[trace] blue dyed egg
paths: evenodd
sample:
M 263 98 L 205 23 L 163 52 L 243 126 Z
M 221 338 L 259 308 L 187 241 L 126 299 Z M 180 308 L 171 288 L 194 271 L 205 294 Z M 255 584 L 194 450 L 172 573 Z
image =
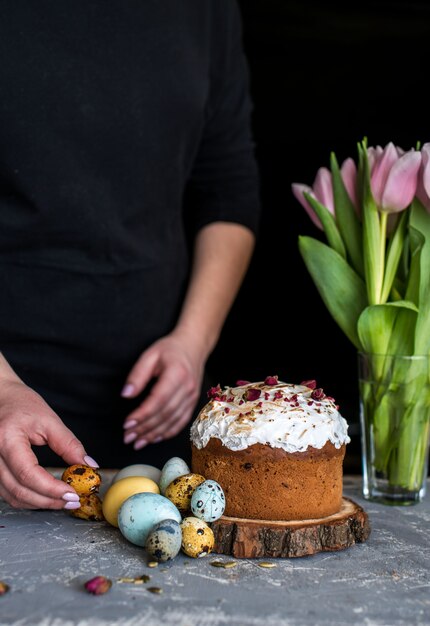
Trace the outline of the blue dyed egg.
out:
M 186 474 L 190 473 L 190 469 L 183 459 L 177 457 L 173 457 L 166 462 L 161 471 L 161 475 L 159 479 L 159 483 L 160 492 L 164 495 L 166 489 L 171 482 L 177 478 Z
M 118 525 L 121 532 L 130 542 L 143 547 L 152 528 L 159 522 L 168 519 L 172 519 L 179 523 L 182 519 L 180 513 L 170 500 L 158 494 L 145 492 L 146 493 L 138 493 L 128 498 L 121 506 L 118 513 Z
M 167 519 L 156 524 L 149 533 L 146 542 L 145 547 L 149 555 L 158 561 L 164 562 L 175 558 L 181 549 L 182 535 L 181 527 L 178 522 L 172 519 Z
M 225 508 L 225 496 L 222 488 L 215 480 L 206 480 L 197 487 L 194 492 L 191 499 L 191 510 L 195 516 L 207 522 L 212 522 L 218 519 L 223 515 Z

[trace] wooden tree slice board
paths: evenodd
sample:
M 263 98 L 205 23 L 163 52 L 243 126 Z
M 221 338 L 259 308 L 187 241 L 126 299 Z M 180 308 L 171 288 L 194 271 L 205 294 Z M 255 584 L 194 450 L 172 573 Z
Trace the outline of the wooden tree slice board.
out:
M 211 524 L 215 539 L 215 547 L 214 552 L 233 556 L 237 558 L 278 557 L 301 557 L 325 551 L 335 551 L 347 548 L 355 544 L 366 541 L 370 533 L 370 526 L 367 513 L 353 501 L 343 497 L 341 510 L 336 514 L 325 518 L 294 521 L 284 521 L 256 520 L 224 516 Z

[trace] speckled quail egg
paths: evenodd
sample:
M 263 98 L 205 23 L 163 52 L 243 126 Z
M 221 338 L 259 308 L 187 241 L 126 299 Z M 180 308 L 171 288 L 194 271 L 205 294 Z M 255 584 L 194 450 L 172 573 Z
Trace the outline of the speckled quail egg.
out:
M 174 503 L 174 504 L 179 510 L 183 514 L 190 510 L 191 498 L 196 487 L 205 481 L 204 477 L 198 474 L 190 473 L 174 479 L 168 486 L 165 492 L 165 496 Z
M 70 515 L 77 518 L 86 520 L 91 521 L 102 521 L 105 519 L 103 514 L 102 507 L 102 503 L 97 493 L 93 493 L 84 496 L 80 496 L 79 500 L 80 502 L 80 508 L 71 510 L 69 511 Z
M 145 545 L 148 535 L 156 524 L 161 521 L 168 519 L 172 519 L 178 523 L 181 521 L 181 515 L 172 502 L 163 496 L 155 493 L 137 493 L 126 500 L 121 506 L 118 513 L 118 523 L 120 531 L 130 542 L 143 547 Z
M 192 558 L 203 557 L 212 552 L 215 542 L 213 531 L 203 520 L 195 517 L 185 517 L 181 523 L 182 537 L 182 545 L 181 545 L 183 552 Z
M 173 480 L 180 476 L 190 473 L 190 469 L 186 463 L 181 458 L 177 457 L 173 457 L 166 462 L 161 471 L 161 475 L 159 481 L 160 492 L 164 495 L 167 487 Z
M 80 464 L 76 464 L 66 468 L 62 475 L 61 479 L 75 489 L 76 493 L 80 496 L 88 495 L 92 493 L 97 492 L 101 483 L 101 477 L 97 470 L 86 465 Z
M 150 492 L 155 494 L 159 493 L 158 485 L 153 481 L 148 478 L 141 476 L 135 476 L 126 478 L 119 480 L 109 487 L 103 499 L 103 512 L 106 519 L 111 525 L 118 527 L 118 512 L 122 504 L 131 496 L 139 493 Z
M 112 485 L 116 482 L 121 479 L 134 476 L 141 476 L 146 477 L 152 480 L 158 484 L 160 479 L 161 474 L 161 470 L 151 465 L 143 464 L 136 464 L 125 467 L 116 473 L 112 481 Z
M 213 480 L 206 480 L 194 490 L 191 500 L 191 512 L 197 517 L 207 522 L 212 522 L 220 518 L 224 512 L 226 504 L 224 492 L 219 484 Z
M 179 524 L 176 520 L 170 519 L 166 519 L 156 524 L 149 533 L 146 540 L 145 547 L 149 555 L 158 561 L 164 562 L 175 558 L 181 549 L 182 535 L 181 529 Z

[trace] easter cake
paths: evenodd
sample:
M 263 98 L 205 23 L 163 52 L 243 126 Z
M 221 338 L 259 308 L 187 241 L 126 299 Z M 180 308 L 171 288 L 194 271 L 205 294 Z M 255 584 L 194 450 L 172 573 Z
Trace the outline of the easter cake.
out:
M 298 385 L 282 383 L 273 375 L 256 384 L 238 380 L 237 387 L 212 388 L 208 393 L 210 400 L 201 411 L 191 427 L 192 471 L 218 482 L 225 491 L 227 516 L 266 520 L 298 520 L 322 518 L 339 512 L 342 500 L 342 466 L 346 445 L 349 441 L 346 421 L 340 414 L 333 398 L 326 396 L 322 389 L 317 389 L 315 381 L 306 381 Z

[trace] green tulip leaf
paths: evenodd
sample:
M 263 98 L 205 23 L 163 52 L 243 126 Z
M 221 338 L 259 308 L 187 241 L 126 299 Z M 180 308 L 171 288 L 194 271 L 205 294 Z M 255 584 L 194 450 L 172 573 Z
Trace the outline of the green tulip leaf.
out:
M 308 193 L 304 192 L 304 196 L 315 212 L 323 227 L 329 245 L 335 250 L 344 258 L 346 258 L 346 250 L 334 218 L 333 216 L 327 208 Z
M 418 293 L 418 300 L 419 312 L 416 325 L 415 346 L 415 355 L 424 355 L 430 353 L 430 216 L 424 207 L 419 201 L 415 199 L 411 206 L 410 225 L 410 236 L 420 240 L 419 261 L 419 278 L 415 277 L 416 282 L 413 286 Z M 420 237 L 416 238 L 418 232 Z
M 381 262 L 381 229 L 378 210 L 373 197 L 370 186 L 370 175 L 368 159 L 366 150 L 362 148 L 360 152 L 360 176 L 363 186 L 363 197 L 362 202 L 363 210 L 362 214 L 363 222 L 363 245 L 364 267 L 365 282 L 367 287 L 368 299 L 370 304 L 379 304 L 381 294 L 384 268 Z
M 410 324 L 414 325 L 416 321 L 418 310 L 413 302 L 402 300 L 383 304 L 369 306 L 360 315 L 357 326 L 359 337 L 365 352 L 372 354 L 411 354 L 413 350 L 413 340 L 414 332 L 404 331 Z
M 383 303 L 388 299 L 392 287 L 405 246 L 408 213 L 405 210 L 400 216 L 396 226 L 390 237 L 387 255 L 384 279 L 383 283 L 381 299 Z
M 302 236 L 299 239 L 299 249 L 306 266 L 328 310 L 341 329 L 358 349 L 362 349 L 357 330 L 357 321 L 363 310 L 367 305 L 366 287 L 363 281 L 349 264 L 334 250 L 327 245 L 313 238 Z

